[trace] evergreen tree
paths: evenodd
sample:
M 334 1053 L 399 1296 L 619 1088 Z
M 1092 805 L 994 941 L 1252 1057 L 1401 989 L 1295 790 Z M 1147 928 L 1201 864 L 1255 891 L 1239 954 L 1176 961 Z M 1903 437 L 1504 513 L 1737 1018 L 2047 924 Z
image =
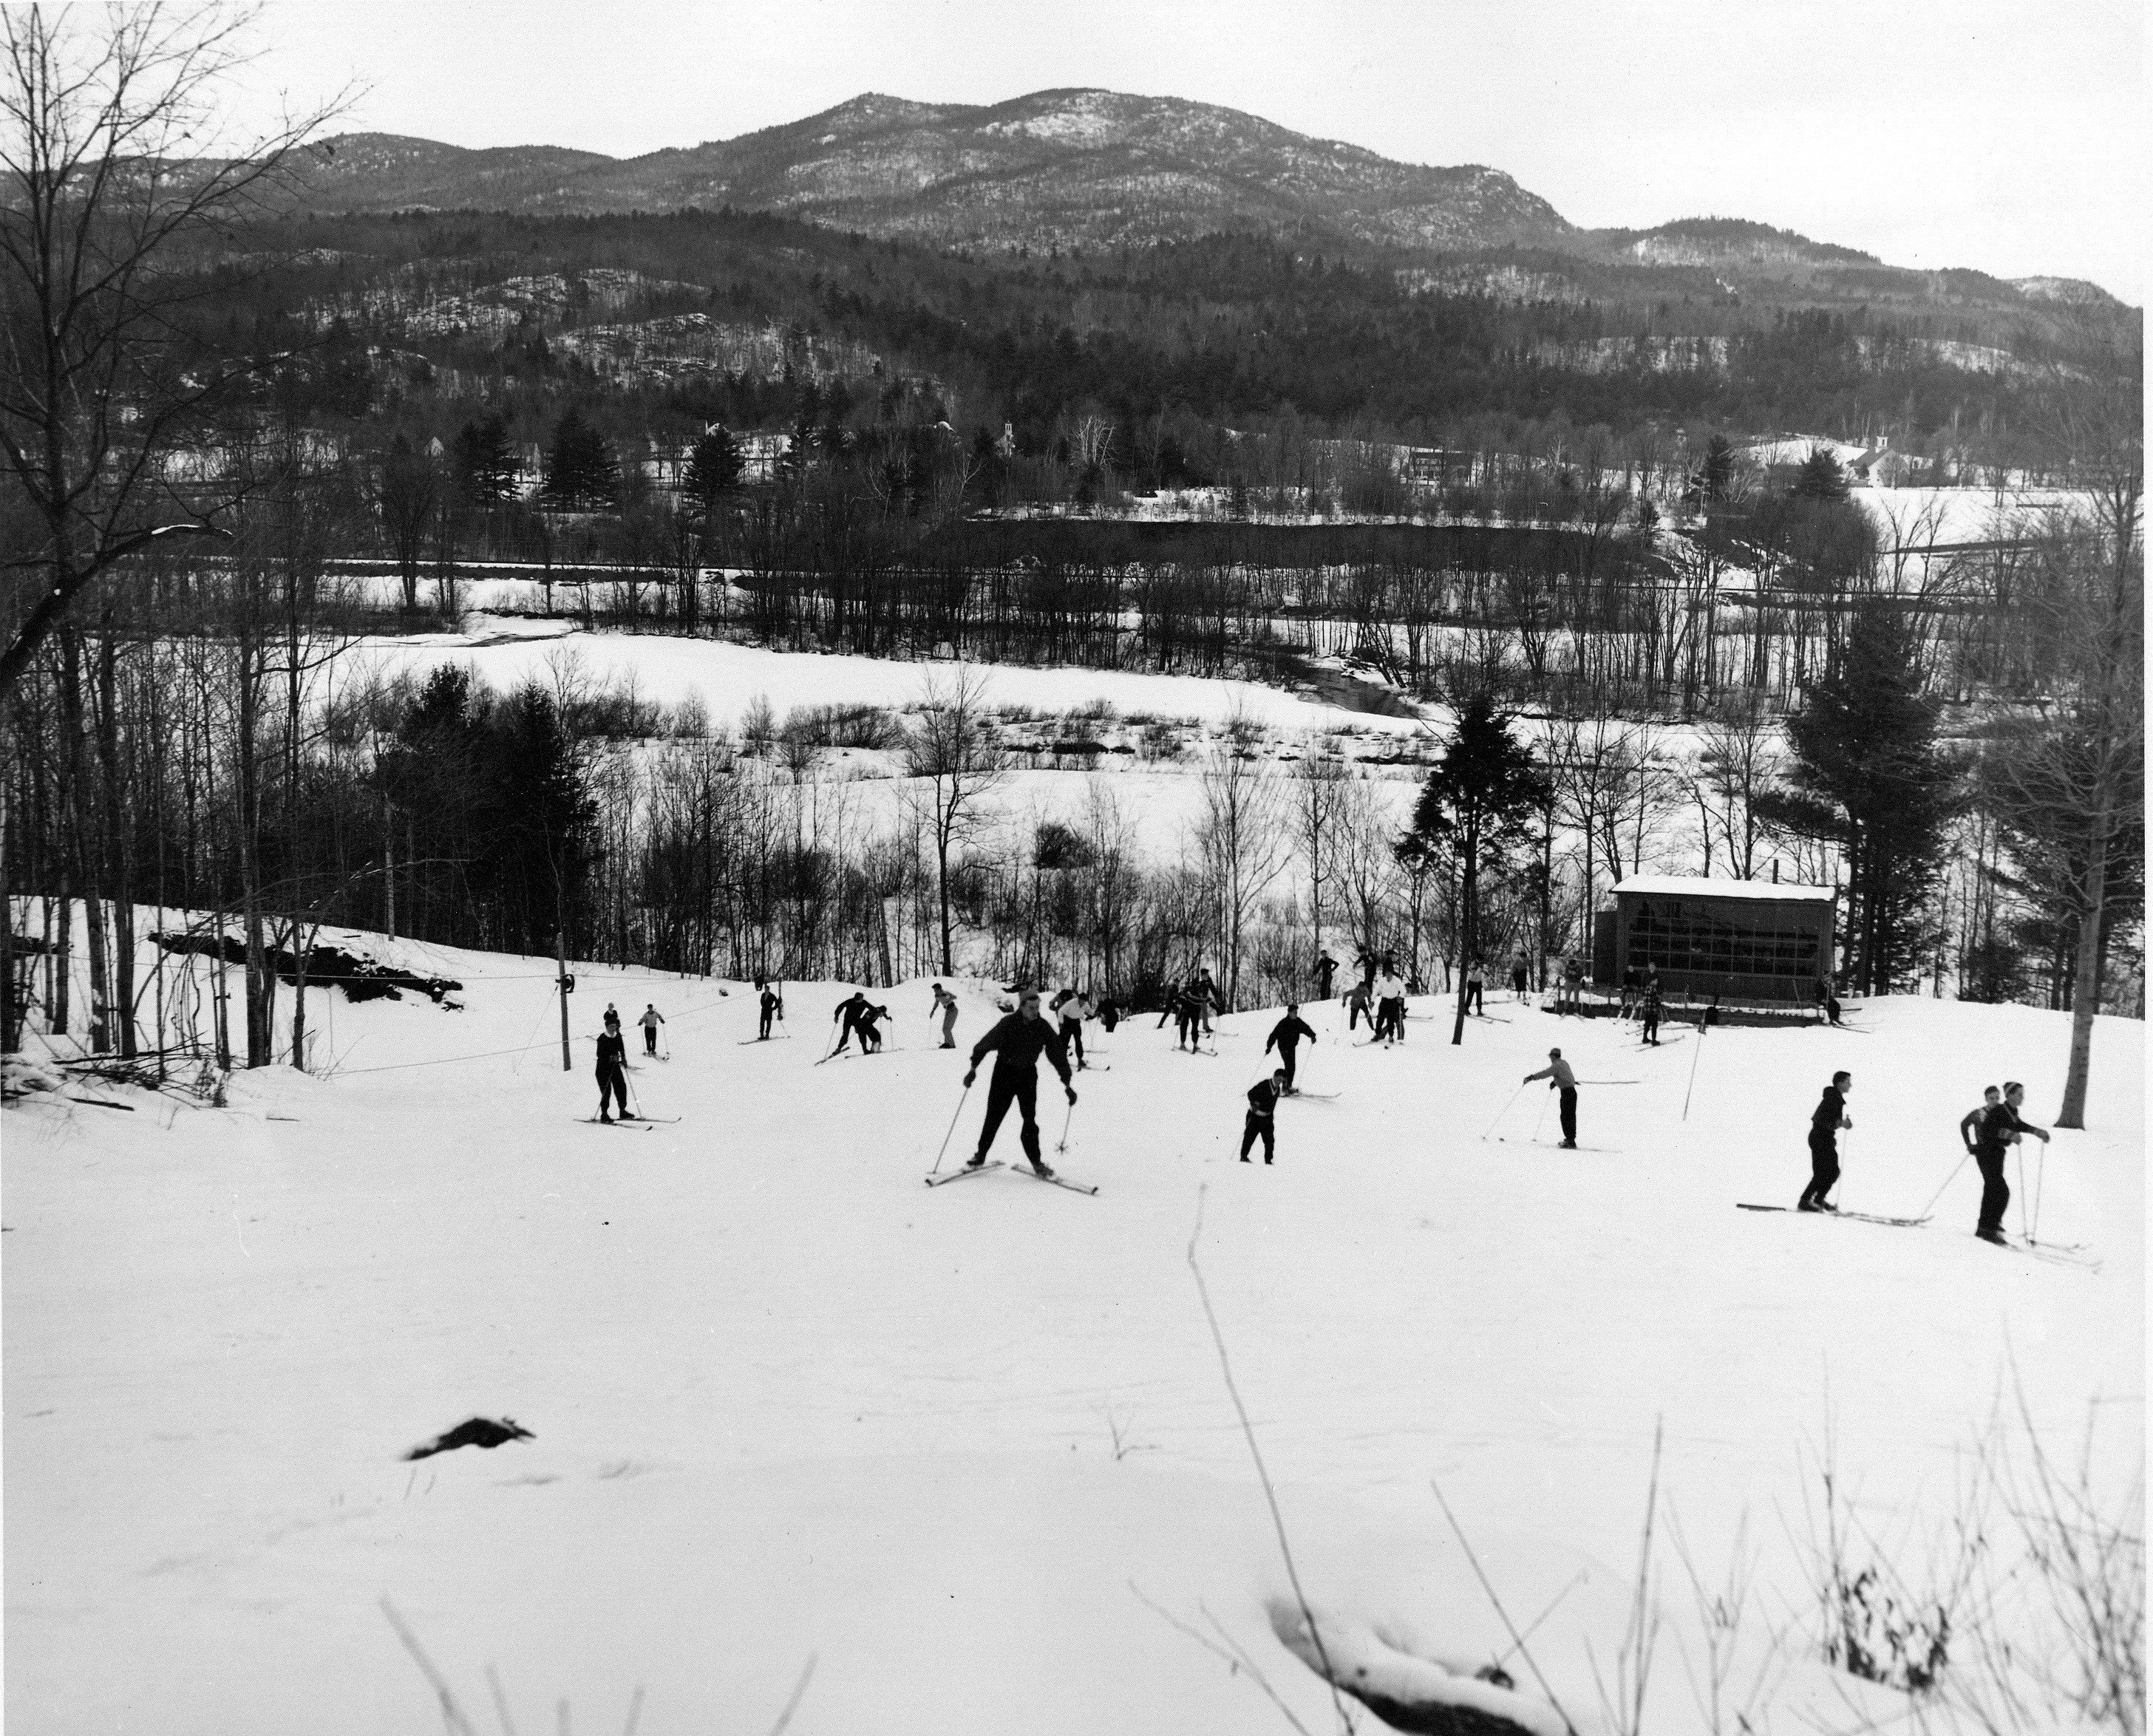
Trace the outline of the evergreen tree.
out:
M 571 407 L 557 423 L 548 456 L 542 491 L 548 502 L 568 508 L 602 508 L 614 503 L 621 479 L 618 462 L 604 435 L 588 423 L 577 409 Z
M 1936 709 L 1922 697 L 1913 638 L 1901 612 L 1883 601 L 1858 606 L 1843 639 L 1830 654 L 1825 672 L 1787 722 L 1793 791 L 1760 794 L 1754 805 L 1767 823 L 1840 844 L 1848 876 L 1840 978 L 1857 992 L 1888 993 L 1915 975 L 1932 939 L 1922 919 L 1941 866 L 1943 828 L 1955 806 L 1957 768 L 1936 746 Z
M 1692 486 L 1692 496 L 1706 503 L 1723 501 L 1731 496 L 1734 479 L 1735 461 L 1733 447 L 1724 435 L 1714 435 L 1709 439 Z
M 1527 841 L 1529 823 L 1550 799 L 1549 781 L 1528 746 L 1512 737 L 1507 720 L 1496 714 L 1492 700 L 1484 693 L 1474 695 L 1462 707 L 1442 759 L 1430 773 L 1415 810 L 1411 835 L 1449 854 L 1458 865 L 1460 889 L 1460 974 L 1453 1043 L 1462 1043 L 1465 1012 L 1464 970 L 1477 955 L 1479 944 L 1479 888 L 1483 872 L 1499 872 L 1511 851 Z
M 698 439 L 692 449 L 685 480 L 685 490 L 692 510 L 698 517 L 706 521 L 715 514 L 719 498 L 738 486 L 745 471 L 745 458 L 735 439 L 722 425 L 715 425 Z
M 466 423 L 455 438 L 451 452 L 452 475 L 458 494 L 471 506 L 485 509 L 515 497 L 517 457 L 503 417 L 498 414 Z
M 1846 500 L 1850 488 L 1836 457 L 1829 450 L 1820 447 L 1813 450 L 1797 471 L 1789 491 L 1798 499 L 1839 501 Z

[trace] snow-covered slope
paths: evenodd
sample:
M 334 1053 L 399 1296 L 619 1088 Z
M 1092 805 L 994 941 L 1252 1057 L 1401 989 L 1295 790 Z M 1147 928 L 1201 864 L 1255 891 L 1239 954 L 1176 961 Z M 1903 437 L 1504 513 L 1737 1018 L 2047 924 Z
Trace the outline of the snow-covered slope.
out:
M 37 1099 L 5 1112 L 8 1720 L 16 1730 L 411 1732 L 442 1713 L 378 1603 L 385 1596 L 477 1727 L 494 1728 L 490 1666 L 517 1729 L 619 1728 L 640 1686 L 642 1732 L 770 1728 L 812 1658 L 794 1732 L 1241 1732 L 1285 1728 L 1234 1648 L 1312 1731 L 1331 1718 L 1190 1271 L 1191 1236 L 1322 1632 L 1375 1686 L 1438 1683 L 1512 1652 L 1430 1488 L 1439 1488 L 1516 1622 L 1556 1605 L 1529 1649 L 1581 1729 L 1606 1727 L 1593 1674 L 1619 1651 L 1658 1424 L 1666 1431 L 1659 1494 L 1708 1576 L 1723 1572 L 1745 1517 L 1762 1595 L 1746 1645 L 1804 1622 L 1803 1549 L 1825 1433 L 1866 1533 L 1886 1543 L 1952 1515 L 1953 1470 L 2014 1376 L 2051 1443 L 2072 1449 L 2097 1397 L 2120 1457 L 2135 1453 L 2143 1363 L 2141 1027 L 2100 1021 L 2092 1127 L 2027 1158 L 2043 1239 L 2090 1245 L 2097 1271 L 1981 1245 L 1952 1124 L 1987 1082 L 2024 1077 L 2037 1118 L 2053 1112 L 2065 1046 L 2059 1015 L 1908 1000 L 1858 1008 L 1859 1031 L 1671 1029 L 1667 1047 L 1501 1001 L 1453 1048 L 1447 1022 L 1417 1019 L 1402 1048 L 1349 1047 L 1335 1007 L 1316 1008 L 1302 1100 L 1282 1105 L 1275 1168 L 1234 1162 L 1243 1101 L 1274 1014 L 1222 1021 L 1214 1056 L 1178 1054 L 1148 1017 L 1094 1041 L 1061 1164 L 1102 1191 L 1088 1199 L 1000 1170 L 930 1192 L 921 1184 L 955 1115 L 945 1168 L 974 1137 L 984 1095 L 929 1039 L 924 983 L 876 993 L 895 1013 L 889 1053 L 817 1063 L 842 986 L 788 985 L 786 1040 L 757 1046 L 744 986 L 583 970 L 573 1071 L 561 1072 L 549 964 L 403 945 L 400 963 L 461 980 L 461 1006 L 313 1000 L 337 1076 L 242 1075 L 225 1111 L 105 1087 L 134 1111 Z M 1844 1204 L 1936 1219 L 1918 1229 L 1738 1211 L 1737 1201 L 1790 1204 L 1807 1173 L 1801 1136 L 1820 1087 L 1835 1067 L 1855 1072 Z M 650 1129 L 593 1126 L 590 1037 L 606 1002 L 662 1011 L 670 1055 L 632 1076 Z M 1851 1725 L 1868 1691 L 1823 1669 L 1795 1637 L 1769 1679 L 1779 1719 Z M 1581 1151 L 1555 1151 L 1545 1093 L 1518 1084 L 1555 1041 L 1586 1083 Z M 513 1416 L 535 1438 L 405 1463 L 411 1445 L 472 1415 Z M 1646 1727 L 1703 1728 L 1684 1668 L 1663 1643 Z M 1667 1632 L 1694 1641 L 1688 1592 L 1667 1560 Z M 962 1042 L 994 1016 L 990 985 L 963 985 Z M 1065 1107 L 1041 1092 L 1051 1157 Z

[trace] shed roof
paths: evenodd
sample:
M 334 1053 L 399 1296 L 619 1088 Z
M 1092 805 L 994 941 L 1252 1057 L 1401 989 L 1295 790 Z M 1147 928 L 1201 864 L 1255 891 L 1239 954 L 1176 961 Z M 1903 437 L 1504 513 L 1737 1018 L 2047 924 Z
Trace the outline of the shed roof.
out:
M 1677 876 L 1638 876 L 1624 879 L 1613 888 L 1617 896 L 1626 893 L 1647 896 L 1723 899 L 1764 902 L 1810 903 L 1831 901 L 1837 896 L 1834 888 L 1800 884 Z

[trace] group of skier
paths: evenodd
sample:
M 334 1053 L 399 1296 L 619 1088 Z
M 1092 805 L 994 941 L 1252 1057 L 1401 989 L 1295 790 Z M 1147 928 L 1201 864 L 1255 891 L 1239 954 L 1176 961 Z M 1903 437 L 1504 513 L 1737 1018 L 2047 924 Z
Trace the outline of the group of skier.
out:
M 2025 1088 L 2020 1082 L 2008 1082 L 2003 1087 L 1986 1087 L 1982 1104 L 1962 1117 L 1957 1128 L 1967 1155 L 1973 1158 L 1983 1184 L 1975 1235 L 1998 1245 L 2009 1245 L 2003 1227 L 2004 1214 L 2012 1196 L 2004 1172 L 2008 1150 L 2028 1133 L 2048 1144 L 2050 1132 L 2024 1120 L 2021 1112 Z M 1798 1212 L 1837 1212 L 1827 1197 L 1841 1176 L 1836 1135 L 1854 1127 L 1845 1101 L 1854 1085 L 1850 1072 L 1835 1072 L 1811 1115 L 1808 1139 L 1812 1178 L 1796 1204 Z

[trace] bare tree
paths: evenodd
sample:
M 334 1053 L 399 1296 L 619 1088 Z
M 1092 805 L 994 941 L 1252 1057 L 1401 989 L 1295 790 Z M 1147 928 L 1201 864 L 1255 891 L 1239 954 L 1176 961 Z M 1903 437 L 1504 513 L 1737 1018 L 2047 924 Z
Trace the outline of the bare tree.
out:
M 1195 837 L 1211 883 L 1228 1006 L 1236 1005 L 1244 933 L 1259 900 L 1290 860 L 1289 833 L 1280 823 L 1278 776 L 1254 755 L 1258 727 L 1238 709 L 1225 722 L 1224 737 L 1201 778 L 1203 808 Z
M 0 461 L 26 500 L 38 542 L 15 566 L 38 575 L 35 590 L 13 597 L 0 649 L 0 702 L 84 588 L 115 564 L 165 537 L 226 533 L 211 524 L 169 461 L 196 439 L 202 420 L 250 367 L 243 359 L 208 364 L 188 354 L 184 312 L 203 281 L 197 248 L 224 237 L 297 162 L 297 155 L 333 111 L 333 105 L 287 120 L 230 157 L 201 156 L 201 141 L 218 131 L 217 91 L 237 60 L 245 13 L 208 5 L 0 9 Z
M 1705 872 L 1710 873 L 1713 832 L 1716 827 L 1733 878 L 1745 880 L 1753 878 L 1764 831 L 1755 807 L 1755 797 L 1779 784 L 1784 755 L 1778 726 L 1759 690 L 1749 689 L 1728 692 L 1703 724 L 1694 791 L 1700 809 L 1706 855 Z
M 1336 759 L 1308 757 L 1302 760 L 1292 791 L 1293 823 L 1296 843 L 1307 865 L 1313 954 L 1320 958 L 1323 949 L 1324 893 L 1326 884 L 1337 876 L 1334 858 L 1337 822 L 1346 773 Z
M 949 876 L 952 850 L 975 835 L 982 818 L 982 798 L 1001 780 L 1005 766 L 984 707 L 986 677 L 972 667 L 959 663 L 949 675 L 929 677 L 923 693 L 919 720 L 906 743 L 905 764 L 913 785 L 908 797 L 926 822 L 935 850 L 941 970 L 946 975 L 953 971 Z

